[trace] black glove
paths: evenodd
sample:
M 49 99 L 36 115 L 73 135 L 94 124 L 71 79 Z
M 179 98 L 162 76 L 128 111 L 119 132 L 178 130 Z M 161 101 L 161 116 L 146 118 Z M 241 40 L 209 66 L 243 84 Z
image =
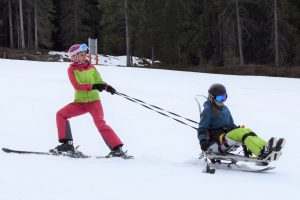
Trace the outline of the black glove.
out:
M 200 143 L 201 148 L 203 151 L 207 151 L 207 150 L 209 146 L 209 141 L 207 140 L 201 140 Z
M 102 92 L 105 88 L 106 90 L 107 85 L 105 84 L 93 84 L 92 87 L 93 90 L 99 90 L 97 91 Z
M 116 92 L 116 91 L 112 86 L 108 85 L 106 89 L 106 91 L 112 94 L 113 96 Z

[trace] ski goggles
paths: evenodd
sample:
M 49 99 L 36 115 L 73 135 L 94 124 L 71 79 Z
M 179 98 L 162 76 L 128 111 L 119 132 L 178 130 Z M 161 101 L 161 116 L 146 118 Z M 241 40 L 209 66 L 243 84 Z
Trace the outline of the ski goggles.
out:
M 88 46 L 85 44 L 81 44 L 79 49 L 81 50 L 79 51 L 87 51 L 88 50 Z
M 219 102 L 220 103 L 226 101 L 227 97 L 227 94 L 223 95 L 219 95 L 214 97 L 215 101 Z

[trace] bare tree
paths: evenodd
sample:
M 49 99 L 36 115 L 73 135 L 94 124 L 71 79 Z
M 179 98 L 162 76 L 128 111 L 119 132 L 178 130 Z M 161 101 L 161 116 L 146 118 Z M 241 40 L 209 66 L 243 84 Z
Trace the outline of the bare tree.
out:
M 128 66 L 132 66 L 131 53 L 130 37 L 129 33 L 129 29 L 128 12 L 128 4 L 127 0 L 124 0 L 124 9 L 125 15 L 126 31 L 126 48 L 127 60 L 126 65 Z
M 20 31 L 21 37 L 21 48 L 25 48 L 25 44 L 24 31 L 23 16 L 22 0 L 19 0 L 19 4 L 20 18 L 20 29 L 21 33 Z
M 242 32 L 240 16 L 239 4 L 238 0 L 235 0 L 236 12 L 237 26 L 238 42 L 239 50 L 240 66 L 244 66 L 244 60 L 243 49 Z

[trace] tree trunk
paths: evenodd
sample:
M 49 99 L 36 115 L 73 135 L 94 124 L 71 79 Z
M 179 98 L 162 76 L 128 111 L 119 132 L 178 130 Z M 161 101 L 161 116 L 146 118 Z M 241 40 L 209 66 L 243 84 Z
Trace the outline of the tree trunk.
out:
M 130 43 L 129 28 L 128 15 L 127 10 L 128 12 L 128 7 L 127 0 L 124 0 L 124 9 L 125 15 L 126 31 L 126 50 L 127 60 L 126 65 L 128 66 L 132 66 L 132 63 L 130 57 L 131 56 L 130 49 L 131 49 L 130 47 Z
M 151 53 L 151 57 L 152 63 L 151 64 L 153 65 L 155 61 L 154 62 L 155 57 L 155 53 L 154 55 L 155 51 L 154 46 L 152 43 Z
M 220 23 L 219 21 L 220 24 L 220 27 L 219 27 L 221 31 L 219 32 L 220 34 L 219 40 L 220 56 L 220 61 L 221 59 L 220 64 L 222 66 L 224 66 L 225 62 L 224 53 L 224 24 L 223 19 Z M 218 19 L 219 20 L 220 22 L 220 19 Z
M 9 16 L 9 21 L 10 37 L 10 48 L 14 48 L 14 42 L 13 29 L 12 16 L 11 1 L 12 0 L 8 0 Z
M 15 16 L 16 21 L 15 25 L 16 23 L 16 27 L 17 35 L 16 33 L 17 37 L 17 48 L 20 48 L 20 25 L 19 20 L 20 22 L 19 17 L 19 16 L 16 11 L 16 18 Z
M 35 28 L 35 48 L 37 51 L 38 47 L 38 27 L 37 12 L 37 4 L 36 0 L 35 0 L 34 9 L 34 14 Z
M 198 61 L 200 66 L 203 64 L 203 60 L 202 51 L 199 47 L 198 51 L 198 55 L 199 59 Z
M 21 34 L 20 32 L 21 36 L 21 48 L 25 48 L 25 43 L 24 32 L 23 17 L 22 1 L 23 0 L 19 0 L 19 4 L 20 18 L 20 28 Z
M 32 47 L 32 30 L 31 25 L 32 27 L 31 20 L 30 9 L 28 6 L 27 10 L 27 14 L 28 12 L 27 17 L 27 47 L 30 48 Z
M 278 37 L 279 39 L 278 26 L 278 13 L 277 0 L 273 0 L 274 6 L 274 27 L 275 35 L 274 33 L 275 37 L 274 39 L 275 60 L 275 66 L 278 67 L 279 65 L 279 44 Z
M 77 19 L 78 21 L 77 17 L 78 19 L 77 14 L 77 0 L 74 0 L 74 24 L 75 34 L 75 38 L 74 38 L 76 43 L 78 43 L 78 24 Z
M 177 63 L 180 64 L 181 62 L 181 54 L 180 41 L 177 41 L 177 55 L 178 59 L 177 57 Z
M 236 7 L 236 11 L 237 25 L 238 40 L 239 52 L 240 62 L 240 66 L 244 66 L 244 61 L 243 50 L 242 35 L 242 31 L 240 18 L 239 7 L 238 0 L 235 0 Z

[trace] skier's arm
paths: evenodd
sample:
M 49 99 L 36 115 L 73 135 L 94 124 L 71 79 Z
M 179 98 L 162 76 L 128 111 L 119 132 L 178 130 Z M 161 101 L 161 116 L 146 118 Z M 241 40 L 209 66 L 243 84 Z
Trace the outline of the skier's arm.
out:
M 69 67 L 68 71 L 68 75 L 71 82 L 73 86 L 76 90 L 83 90 L 88 91 L 92 90 L 92 85 L 90 84 L 82 84 L 78 83 L 77 79 L 76 78 L 74 73 L 74 69 L 71 67 Z
M 230 112 L 229 111 L 230 117 L 230 125 L 232 130 L 238 128 L 238 127 L 234 122 L 233 118 Z
M 100 84 L 106 84 L 103 80 L 100 74 L 97 69 L 93 66 L 95 69 L 95 73 L 93 73 L 94 78 L 95 82 L 95 83 Z
M 208 107 L 204 109 L 201 115 L 201 118 L 199 123 L 198 134 L 198 138 L 200 142 L 203 140 L 207 140 L 209 139 L 208 136 L 207 132 L 209 127 L 212 114 L 211 112 L 212 112 L 210 108 L 208 108 Z
M 92 89 L 96 89 L 101 92 L 104 90 L 105 90 L 113 95 L 114 94 L 116 93 L 116 90 L 111 86 L 102 80 L 102 78 L 100 74 L 94 66 L 92 66 L 96 69 L 95 70 L 93 74 L 94 79 L 96 84 L 94 84 L 92 85 Z

